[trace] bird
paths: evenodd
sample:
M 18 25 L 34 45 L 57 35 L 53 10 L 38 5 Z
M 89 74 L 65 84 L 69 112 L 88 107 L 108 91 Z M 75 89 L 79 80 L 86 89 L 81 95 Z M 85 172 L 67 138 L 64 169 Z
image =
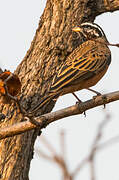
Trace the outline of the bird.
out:
M 58 68 L 54 77 L 50 88 L 46 96 L 44 96 L 36 106 L 32 108 L 31 113 L 35 113 L 43 107 L 49 104 L 52 100 L 55 101 L 59 98 L 58 97 L 63 95 L 84 89 L 88 89 L 93 86 L 97 84 L 97 83 L 105 74 L 111 62 L 111 54 L 110 50 L 108 46 L 108 41 L 105 34 L 103 30 L 98 24 L 91 22 L 85 22 L 76 27 L 72 28 L 72 32 L 73 31 L 80 34 L 83 38 L 84 39 L 82 43 L 76 48 L 73 51 L 67 58 Z

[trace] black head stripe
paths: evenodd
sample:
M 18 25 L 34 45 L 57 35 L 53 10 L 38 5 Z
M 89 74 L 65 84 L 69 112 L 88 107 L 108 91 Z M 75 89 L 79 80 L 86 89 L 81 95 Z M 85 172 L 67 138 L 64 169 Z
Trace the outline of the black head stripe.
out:
M 95 35 L 96 34 L 99 34 L 100 38 L 101 36 L 105 36 L 105 34 L 101 27 L 98 25 L 94 23 L 86 22 L 84 23 L 82 23 L 81 26 L 82 27 L 87 29 L 87 31 L 90 31 L 90 29 L 94 30 Z

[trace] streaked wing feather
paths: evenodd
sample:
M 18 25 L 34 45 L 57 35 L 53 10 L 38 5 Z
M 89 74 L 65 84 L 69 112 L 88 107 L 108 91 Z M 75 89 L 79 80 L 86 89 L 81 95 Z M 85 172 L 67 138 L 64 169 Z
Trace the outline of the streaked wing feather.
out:
M 54 81 L 53 85 L 52 85 L 50 90 L 52 91 L 56 90 L 57 91 L 61 88 L 67 85 L 67 84 L 71 84 L 69 83 L 71 82 L 75 79 L 77 79 L 75 78 L 79 75 L 79 71 L 80 70 L 76 69 L 71 68 L 71 69 L 62 75 L 60 76 L 56 76 Z
M 70 55 L 66 61 L 66 63 L 62 65 L 58 73 L 54 79 L 54 81 L 51 87 L 51 91 L 57 91 L 64 87 L 65 86 L 72 84 L 73 81 L 77 79 L 79 84 L 82 80 L 90 78 L 93 74 L 94 75 L 98 72 L 105 68 L 108 59 L 109 58 L 105 57 L 103 53 L 98 54 L 98 56 L 97 57 L 93 57 L 92 54 L 93 51 L 97 51 L 98 47 L 99 46 L 94 46 L 94 43 L 93 46 L 89 48 L 88 46 L 87 50 L 88 48 L 87 52 L 83 47 L 83 50 L 81 49 L 80 48 L 78 53 L 77 49 L 73 52 L 74 53 Z M 73 58 L 73 59 L 70 58 L 74 57 Z M 79 53 L 80 51 L 80 55 Z M 78 54 L 75 54 L 76 53 Z

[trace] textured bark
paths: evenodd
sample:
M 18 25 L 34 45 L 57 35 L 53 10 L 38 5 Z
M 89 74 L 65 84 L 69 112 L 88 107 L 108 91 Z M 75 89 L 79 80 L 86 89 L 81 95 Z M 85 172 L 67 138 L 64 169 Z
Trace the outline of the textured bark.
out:
M 28 111 L 37 104 L 41 97 L 47 94 L 48 90 L 50 86 L 57 67 L 59 66 L 61 62 L 66 60 L 67 56 L 78 46 L 80 42 L 75 33 L 72 33 L 72 27 L 73 27 L 85 21 L 94 21 L 95 17 L 101 13 L 110 11 L 111 12 L 119 9 L 119 0 L 80 0 L 48 0 L 43 14 L 40 20 L 39 25 L 34 38 L 31 44 L 31 46 L 23 60 L 17 68 L 15 72 L 19 77 L 21 81 L 22 85 L 22 92 L 20 97 L 20 101 L 23 107 Z M 33 153 L 33 146 L 39 130 L 33 130 L 22 135 L 20 135 L 0 141 L 0 176 L 2 180 L 28 180 L 28 174 L 30 163 Z M 22 121 L 22 116 L 14 103 L 4 104 L 1 97 L 1 101 L 0 112 L 1 112 L 7 115 L 7 117 L 4 122 L 1 123 L 1 127 L 9 125 Z M 50 112 L 54 105 L 53 101 L 47 108 L 36 114 L 37 115 L 44 113 Z

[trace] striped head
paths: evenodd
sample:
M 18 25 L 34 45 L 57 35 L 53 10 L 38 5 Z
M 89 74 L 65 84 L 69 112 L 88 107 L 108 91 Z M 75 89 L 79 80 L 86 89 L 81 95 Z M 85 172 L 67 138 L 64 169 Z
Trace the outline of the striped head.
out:
M 86 40 L 97 39 L 98 38 L 102 38 L 105 42 L 109 42 L 108 41 L 106 37 L 104 32 L 100 26 L 94 23 L 88 22 L 84 22 L 86 23 L 83 23 L 79 26 L 72 29 L 74 31 L 80 33 L 84 36 Z

